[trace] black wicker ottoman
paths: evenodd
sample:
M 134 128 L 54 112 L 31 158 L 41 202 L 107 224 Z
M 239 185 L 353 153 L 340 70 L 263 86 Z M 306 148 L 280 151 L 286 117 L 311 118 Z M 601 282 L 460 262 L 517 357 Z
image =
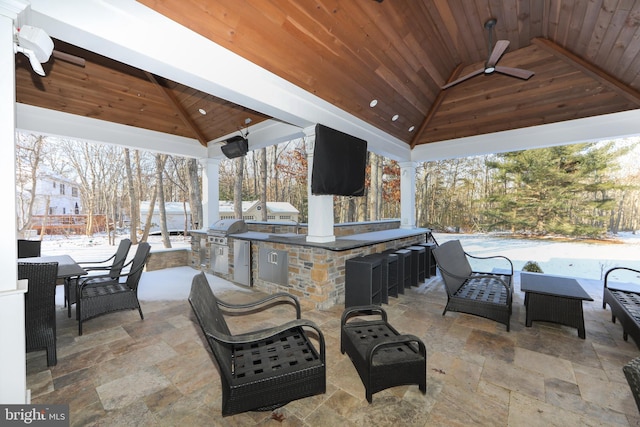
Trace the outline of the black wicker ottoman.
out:
M 423 342 L 415 335 L 399 334 L 387 321 L 387 316 L 385 310 L 378 306 L 373 305 L 347 308 L 343 313 L 341 320 L 341 354 L 347 353 L 355 367 L 365 387 L 367 402 L 372 403 L 372 394 L 394 386 L 416 384 L 422 393 L 426 394 L 426 348 Z M 354 319 L 366 315 L 368 319 Z

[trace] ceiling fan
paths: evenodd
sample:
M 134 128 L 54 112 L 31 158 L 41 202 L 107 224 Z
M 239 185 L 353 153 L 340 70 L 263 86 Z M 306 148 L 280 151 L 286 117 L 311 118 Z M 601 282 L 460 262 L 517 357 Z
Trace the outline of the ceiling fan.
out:
M 493 50 L 491 50 L 492 42 L 492 29 L 495 27 L 497 20 L 493 18 L 487 21 L 483 26 L 489 31 L 489 48 L 490 54 L 488 59 L 483 68 L 474 71 L 441 87 L 443 90 L 462 82 L 482 73 L 489 74 L 496 72 L 506 75 L 526 80 L 533 76 L 535 73 L 531 71 L 518 68 L 499 66 L 496 64 L 509 46 L 510 42 L 507 40 L 498 40 Z
M 22 53 L 27 56 L 34 71 L 39 75 L 44 76 L 45 72 L 41 64 L 47 62 L 51 55 L 58 59 L 84 67 L 85 65 L 85 60 L 79 57 L 55 50 L 53 42 L 43 29 L 25 25 L 15 31 L 14 51 Z

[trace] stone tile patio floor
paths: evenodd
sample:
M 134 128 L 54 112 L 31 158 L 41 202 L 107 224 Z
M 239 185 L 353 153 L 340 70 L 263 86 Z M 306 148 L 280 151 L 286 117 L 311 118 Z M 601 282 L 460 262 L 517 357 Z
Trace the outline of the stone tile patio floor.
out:
M 350 360 L 339 352 L 339 328 L 341 305 L 325 311 L 303 309 L 303 317 L 315 321 L 323 330 L 327 346 L 327 394 L 294 401 L 273 412 L 251 412 L 223 418 L 220 412 L 221 389 L 217 368 L 201 338 L 187 300 L 142 301 L 144 320 L 134 311 L 116 313 L 86 321 L 84 336 L 78 337 L 76 320 L 66 318 L 66 308 L 57 306 L 58 336 L 58 365 L 48 369 L 44 351 L 27 354 L 27 382 L 32 394 L 32 403 L 69 404 L 71 425 L 131 426 L 242 426 L 265 425 L 309 426 L 578 426 L 617 426 L 640 425 L 640 416 L 621 369 L 623 365 L 640 353 L 633 340 L 623 341 L 620 324 L 612 324 L 610 309 L 602 310 L 602 282 L 579 280 L 595 301 L 584 303 L 587 340 L 578 339 L 576 329 L 537 321 L 530 328 L 524 327 L 525 311 L 517 279 L 510 333 L 503 325 L 478 317 L 450 312 L 442 316 L 446 297 L 440 278 L 432 278 L 384 306 L 391 322 L 399 331 L 415 334 L 426 343 L 428 355 L 426 396 L 420 393 L 417 386 L 400 386 L 374 394 L 372 405 L 366 402 L 363 386 Z M 233 332 L 266 326 L 295 317 L 292 308 L 281 306 L 242 322 L 234 317 L 228 319 Z M 227 288 L 218 295 L 225 299 L 238 302 L 256 297 L 256 292 L 234 291 Z

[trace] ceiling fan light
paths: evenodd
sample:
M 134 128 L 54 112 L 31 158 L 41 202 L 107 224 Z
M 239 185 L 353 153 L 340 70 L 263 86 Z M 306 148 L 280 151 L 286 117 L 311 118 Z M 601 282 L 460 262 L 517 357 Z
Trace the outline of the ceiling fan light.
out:
M 486 74 L 490 74 L 494 72 L 495 71 L 495 67 L 487 67 L 486 69 L 485 67 L 484 73 Z

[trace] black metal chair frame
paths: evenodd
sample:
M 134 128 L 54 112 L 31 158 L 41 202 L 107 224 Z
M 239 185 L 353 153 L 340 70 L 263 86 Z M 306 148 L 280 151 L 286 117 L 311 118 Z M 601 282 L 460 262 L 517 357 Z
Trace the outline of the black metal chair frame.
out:
M 189 301 L 218 367 L 222 388 L 222 415 L 226 416 L 249 411 L 269 411 L 295 400 L 326 392 L 325 342 L 323 334 L 313 322 L 300 318 L 300 305 L 295 297 L 286 293 L 277 293 L 249 304 L 232 304 L 216 299 L 204 273 L 200 273 L 193 278 Z M 250 314 L 283 303 L 293 304 L 296 309 L 296 319 L 271 328 L 258 330 L 240 334 L 231 334 L 223 314 L 223 310 L 238 315 Z M 308 333 L 314 334 L 319 344 L 319 352 L 308 337 Z
M 55 298 L 58 263 L 24 263 L 18 262 L 18 279 L 28 279 L 28 290 L 25 296 L 25 327 L 26 351 L 31 352 L 45 349 L 47 354 L 47 366 L 57 365 L 56 333 Z
M 512 311 L 513 287 L 513 265 L 510 259 L 504 256 L 496 256 L 482 257 L 470 255 L 463 250 L 459 240 L 452 240 L 439 245 L 432 251 L 446 288 L 448 300 L 443 312 L 443 316 L 449 311 L 461 312 L 487 318 L 504 324 L 508 332 L 510 329 L 510 318 Z M 478 260 L 499 259 L 505 260 L 509 266 L 509 273 L 501 273 L 481 272 L 473 271 L 469 263 L 469 258 Z
M 79 335 L 82 335 L 82 325 L 83 321 L 105 314 L 128 309 L 138 309 L 141 319 L 144 319 L 137 294 L 139 282 L 150 251 L 150 245 L 146 241 L 139 244 L 132 262 L 125 265 L 123 269 L 130 267 L 127 273 L 121 274 L 115 278 L 108 274 L 91 277 L 78 282 L 76 288 L 77 301 L 76 316 L 78 321 Z
M 131 239 L 122 239 L 119 244 L 115 253 L 107 259 L 100 261 L 83 261 L 77 262 L 82 268 L 90 274 L 94 272 L 94 277 L 82 277 L 65 279 L 64 286 L 64 300 L 68 310 L 68 317 L 71 317 L 71 305 L 76 304 L 76 289 L 78 282 L 84 281 L 96 277 L 95 272 L 103 271 L 104 272 L 108 271 L 108 278 L 104 277 L 102 282 L 110 281 L 109 279 L 117 279 L 125 265 L 126 260 L 131 244 Z

